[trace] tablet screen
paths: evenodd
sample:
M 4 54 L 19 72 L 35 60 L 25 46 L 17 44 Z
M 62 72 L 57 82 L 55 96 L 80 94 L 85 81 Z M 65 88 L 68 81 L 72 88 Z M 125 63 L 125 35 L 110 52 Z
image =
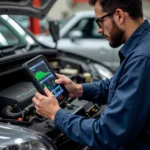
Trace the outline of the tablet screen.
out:
M 62 85 L 57 85 L 55 82 L 56 77 L 55 76 L 51 70 L 49 68 L 44 60 L 40 59 L 39 60 L 39 61 L 34 64 L 32 63 L 29 68 L 30 70 L 34 75 L 36 79 L 40 84 L 43 88 L 46 87 L 56 96 L 56 98 L 60 97 L 64 91 L 64 89 L 60 86 Z

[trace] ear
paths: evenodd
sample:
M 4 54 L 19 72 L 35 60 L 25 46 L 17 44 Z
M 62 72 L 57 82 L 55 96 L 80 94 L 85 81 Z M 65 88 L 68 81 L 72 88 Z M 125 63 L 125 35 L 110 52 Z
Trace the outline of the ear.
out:
M 125 12 L 121 9 L 116 9 L 116 14 L 115 12 L 116 16 L 115 14 L 116 17 L 115 18 L 118 23 L 121 24 L 124 22 L 125 18 Z

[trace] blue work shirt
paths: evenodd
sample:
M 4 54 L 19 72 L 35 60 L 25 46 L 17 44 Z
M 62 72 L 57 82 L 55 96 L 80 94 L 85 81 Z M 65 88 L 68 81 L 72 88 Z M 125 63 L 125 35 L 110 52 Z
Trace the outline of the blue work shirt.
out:
M 95 102 L 99 104 L 106 104 L 105 110 L 98 119 L 88 119 L 82 116 L 74 115 L 61 109 L 57 112 L 54 120 L 57 127 L 64 133 L 73 140 L 80 143 L 93 147 L 97 150 L 117 149 L 138 150 L 150 150 L 150 23 L 146 20 L 131 36 L 120 50 L 120 54 L 122 55 L 121 60 L 122 62 L 120 66 L 112 79 L 103 80 L 98 82 L 88 83 L 83 84 L 83 97 L 91 101 Z

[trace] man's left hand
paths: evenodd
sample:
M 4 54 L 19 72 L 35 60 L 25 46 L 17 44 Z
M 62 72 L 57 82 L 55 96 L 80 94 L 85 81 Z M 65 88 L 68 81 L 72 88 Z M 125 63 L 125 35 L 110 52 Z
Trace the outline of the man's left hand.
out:
M 42 95 L 38 92 L 36 92 L 36 93 L 32 100 L 35 105 L 36 111 L 38 114 L 46 118 L 52 118 L 50 119 L 54 120 L 56 113 L 60 108 L 59 103 L 58 105 L 58 101 L 54 95 L 46 88 L 44 90 L 47 96 Z

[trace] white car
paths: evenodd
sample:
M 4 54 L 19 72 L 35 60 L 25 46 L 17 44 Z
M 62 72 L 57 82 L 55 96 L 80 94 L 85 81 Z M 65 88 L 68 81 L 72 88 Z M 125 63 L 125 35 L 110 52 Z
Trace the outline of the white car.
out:
M 118 51 L 121 48 L 117 49 L 114 49 L 109 46 L 109 41 L 105 40 L 103 36 L 97 32 L 97 25 L 94 20 L 95 16 L 94 11 L 89 11 L 76 12 L 73 16 L 63 23 L 63 26 L 60 27 L 60 38 L 57 44 L 57 49 L 61 49 L 61 50 L 77 54 L 91 59 L 97 62 L 102 63 L 108 67 L 113 71 L 114 71 L 118 68 L 119 64 L 119 60 Z M 41 35 L 36 38 L 41 42 L 47 45 L 51 46 L 55 46 L 55 44 L 52 39 L 53 38 L 49 35 Z

